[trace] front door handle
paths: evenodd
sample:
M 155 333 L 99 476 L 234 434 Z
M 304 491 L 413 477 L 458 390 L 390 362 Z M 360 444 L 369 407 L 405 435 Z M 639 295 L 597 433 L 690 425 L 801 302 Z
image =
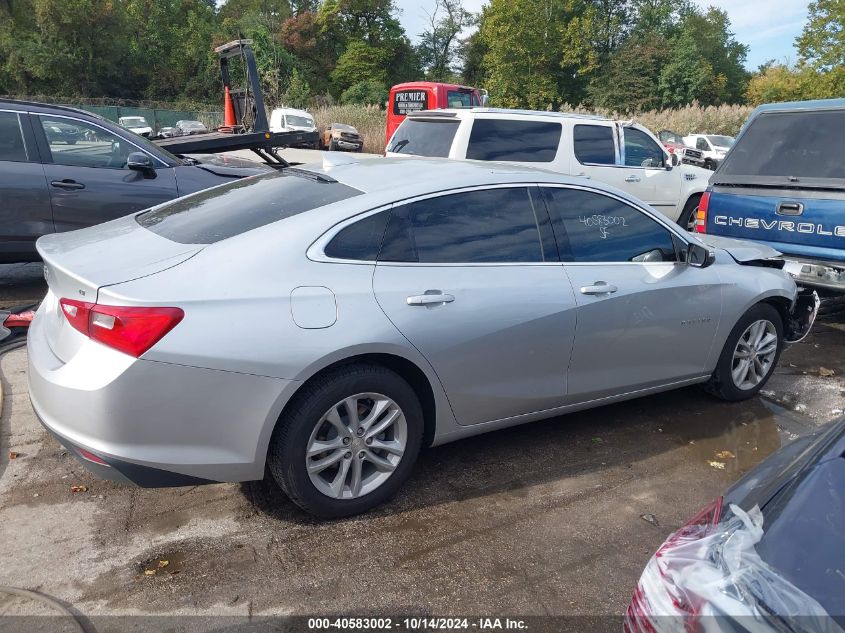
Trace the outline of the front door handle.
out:
M 429 306 L 440 305 L 453 302 L 456 298 L 450 294 L 445 294 L 439 291 L 428 291 L 424 294 L 420 295 L 408 296 L 406 301 L 409 306 Z
M 615 285 L 609 284 L 603 281 L 596 281 L 593 285 L 580 287 L 580 293 L 587 295 L 597 295 L 615 293 L 618 289 Z
M 587 174 L 583 172 L 575 174 L 576 177 L 581 177 L 586 179 L 590 179 L 591 177 Z
M 625 182 L 632 183 L 640 182 L 641 178 L 637 175 L 631 174 L 633 175 L 630 175 L 625 178 Z
M 51 186 L 64 189 L 73 190 L 80 190 L 85 188 L 85 185 L 70 179 L 65 179 L 60 181 L 56 180 L 50 182 Z

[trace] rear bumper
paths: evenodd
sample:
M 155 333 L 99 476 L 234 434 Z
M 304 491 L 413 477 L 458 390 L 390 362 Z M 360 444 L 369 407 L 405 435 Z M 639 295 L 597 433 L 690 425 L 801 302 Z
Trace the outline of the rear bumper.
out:
M 98 465 L 83 459 L 86 466 L 99 475 L 130 481 L 147 486 L 165 486 L 193 484 L 211 481 L 243 481 L 263 478 L 265 453 L 258 447 L 288 381 L 233 372 L 212 370 L 161 362 L 134 359 L 90 340 L 86 341 L 69 362 L 63 362 L 52 351 L 45 336 L 43 315 L 39 311 L 30 329 L 28 340 L 30 397 L 34 411 L 44 426 L 78 457 L 82 449 L 105 461 L 109 466 Z
M 795 280 L 797 284 L 831 292 L 840 293 L 845 292 L 845 262 L 833 262 L 820 260 L 800 258 L 790 255 L 783 255 L 785 263 L 784 268 Z

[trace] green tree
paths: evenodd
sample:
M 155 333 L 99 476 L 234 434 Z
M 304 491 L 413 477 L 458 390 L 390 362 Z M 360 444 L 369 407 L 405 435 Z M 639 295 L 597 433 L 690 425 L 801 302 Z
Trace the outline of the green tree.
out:
M 383 84 L 387 82 L 388 75 L 387 70 L 387 64 L 389 60 L 390 52 L 382 47 L 372 46 L 363 41 L 352 41 L 338 60 L 336 67 L 331 74 L 332 80 L 341 92 L 356 83 L 370 79 Z
M 294 69 L 291 74 L 289 82 L 283 98 L 283 103 L 291 107 L 303 109 L 307 108 L 310 104 L 311 100 L 311 90 L 307 82 L 299 71 Z
M 592 80 L 588 90 L 590 101 L 593 105 L 621 113 L 632 114 L 658 108 L 661 102 L 659 87 L 661 70 L 666 65 L 669 55 L 663 39 L 655 33 L 637 35 L 630 38 L 615 51 Z
M 342 93 L 341 100 L 342 104 L 377 105 L 383 108 L 389 97 L 388 88 L 382 83 L 371 80 L 365 80 L 352 85 Z
M 799 51 L 799 61 L 814 71 L 808 88 L 815 96 L 822 97 L 842 96 L 845 92 L 845 0 L 816 0 L 809 4 L 809 17 L 801 35 L 797 39 L 796 43 Z

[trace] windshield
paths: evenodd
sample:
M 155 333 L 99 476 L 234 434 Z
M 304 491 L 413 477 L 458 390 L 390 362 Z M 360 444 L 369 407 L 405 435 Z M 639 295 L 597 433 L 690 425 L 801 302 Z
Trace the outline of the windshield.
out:
M 124 125 L 131 127 L 148 127 L 147 121 L 142 117 L 128 117 L 123 119 Z
M 713 146 L 724 147 L 730 148 L 734 142 L 734 138 L 729 136 L 719 135 L 708 135 L 707 138 Z
M 405 119 L 394 134 L 388 152 L 431 157 L 448 157 L 453 139 L 460 123 L 458 119 L 451 119 L 437 120 L 433 119 L 423 120 L 409 117 Z
M 135 219 L 141 226 L 167 239 L 184 244 L 211 244 L 298 214 L 362 194 L 359 190 L 337 182 L 325 182 L 304 174 L 287 169 L 258 177 L 250 177 L 179 199 L 165 206 L 139 214 Z
M 313 121 L 310 117 L 306 117 L 293 115 L 286 115 L 287 126 L 309 127 L 313 127 Z
M 667 143 L 673 143 L 677 144 L 682 145 L 684 144 L 681 136 L 676 133 L 668 131 L 661 131 L 659 134 L 659 138 L 662 142 Z

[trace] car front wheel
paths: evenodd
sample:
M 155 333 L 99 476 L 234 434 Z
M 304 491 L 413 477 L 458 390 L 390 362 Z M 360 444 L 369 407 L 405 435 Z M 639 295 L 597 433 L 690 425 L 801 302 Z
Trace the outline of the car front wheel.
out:
M 337 518 L 361 513 L 383 503 L 395 493 L 411 472 L 421 446 L 424 426 L 421 406 L 413 389 L 396 373 L 378 365 L 355 365 L 340 368 L 315 380 L 296 396 L 276 428 L 269 448 L 268 465 L 274 479 L 291 499 L 304 510 L 322 518 Z
M 764 386 L 774 371 L 783 347 L 783 328 L 781 316 L 773 306 L 766 304 L 757 304 L 742 316 L 729 335 L 721 354 L 715 372 L 706 386 L 707 390 L 719 398 L 730 401 L 736 401 L 748 399 L 756 395 Z

